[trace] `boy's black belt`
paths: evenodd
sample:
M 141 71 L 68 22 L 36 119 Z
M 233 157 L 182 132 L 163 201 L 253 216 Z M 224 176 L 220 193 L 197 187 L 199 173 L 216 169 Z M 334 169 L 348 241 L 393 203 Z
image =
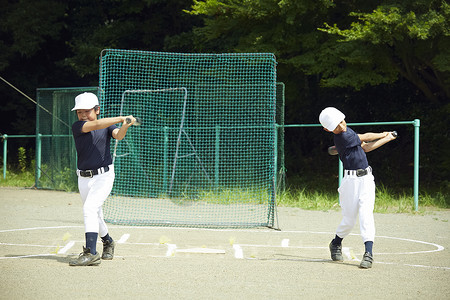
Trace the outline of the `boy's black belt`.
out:
M 369 165 L 369 167 L 365 169 L 349 170 L 345 170 L 345 174 L 351 176 L 351 175 L 355 176 L 356 175 L 357 177 L 361 177 L 372 173 L 372 169 Z
M 101 174 L 105 173 L 109 171 L 109 167 L 107 165 L 106 167 L 102 167 L 98 169 L 94 170 L 78 170 L 77 172 L 79 176 L 83 177 L 87 177 L 91 178 L 95 175 Z

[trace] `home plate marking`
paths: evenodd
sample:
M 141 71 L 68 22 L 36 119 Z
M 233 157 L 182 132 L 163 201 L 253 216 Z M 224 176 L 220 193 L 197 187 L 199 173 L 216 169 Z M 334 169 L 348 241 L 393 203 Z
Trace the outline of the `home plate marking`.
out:
M 180 253 L 191 253 L 208 254 L 225 254 L 225 250 L 221 249 L 202 248 L 192 248 L 188 249 L 176 249 L 175 252 Z

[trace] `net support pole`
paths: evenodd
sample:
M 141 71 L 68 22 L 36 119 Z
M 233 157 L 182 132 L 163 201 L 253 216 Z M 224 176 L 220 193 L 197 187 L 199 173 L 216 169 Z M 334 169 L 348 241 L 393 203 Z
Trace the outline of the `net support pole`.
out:
M 35 160 L 36 160 L 35 183 L 35 187 L 38 188 L 39 188 L 38 183 L 39 185 L 39 180 L 41 176 L 41 156 L 42 138 L 42 134 L 38 133 L 37 135 L 36 133 L 36 155 Z
M 415 211 L 418 211 L 419 185 L 419 138 L 420 120 L 415 118 L 414 123 L 414 205 Z
M 3 137 L 3 170 L 3 178 L 6 179 L 6 175 L 7 161 L 7 134 L 4 134 Z

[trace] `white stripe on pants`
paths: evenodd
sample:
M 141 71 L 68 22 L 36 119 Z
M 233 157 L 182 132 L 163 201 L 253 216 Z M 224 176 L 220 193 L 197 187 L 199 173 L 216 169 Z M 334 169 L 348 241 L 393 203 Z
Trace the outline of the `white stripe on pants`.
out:
M 91 178 L 78 176 L 78 187 L 83 203 L 83 208 L 85 232 L 94 232 L 99 233 L 100 237 L 104 236 L 109 232 L 103 217 L 102 206 L 112 190 L 115 176 L 113 164 L 109 166 L 109 171 L 99 175 L 95 175 Z
M 370 241 L 374 241 L 375 233 L 375 228 L 373 212 L 375 200 L 375 184 L 373 175 L 369 174 L 358 178 L 356 175 L 348 175 L 346 174 L 342 181 L 341 185 L 338 190 L 340 203 L 342 210 L 343 219 L 337 229 L 336 233 L 339 237 L 344 238 L 350 233 L 356 222 L 359 213 L 360 231 L 363 242 Z

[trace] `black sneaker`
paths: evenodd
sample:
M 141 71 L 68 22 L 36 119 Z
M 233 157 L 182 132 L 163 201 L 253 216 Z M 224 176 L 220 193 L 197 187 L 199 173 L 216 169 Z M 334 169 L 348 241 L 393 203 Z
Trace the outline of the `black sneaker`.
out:
M 331 242 L 330 241 L 329 247 L 331 254 L 331 259 L 334 261 L 343 261 L 342 250 L 342 245 L 335 245 Z
M 114 252 L 115 242 L 113 241 L 105 241 L 107 242 L 103 242 L 103 250 L 102 257 L 100 257 L 104 260 L 112 260 L 114 256 Z
M 100 256 L 98 252 L 95 255 L 90 253 L 90 249 L 88 248 L 83 247 L 83 251 L 76 260 L 70 261 L 69 264 L 71 266 L 91 266 L 98 265 L 101 263 Z
M 362 261 L 361 259 L 360 268 L 367 269 L 372 267 L 373 259 L 372 254 L 368 252 L 366 252 L 367 253 L 364 253 Z

